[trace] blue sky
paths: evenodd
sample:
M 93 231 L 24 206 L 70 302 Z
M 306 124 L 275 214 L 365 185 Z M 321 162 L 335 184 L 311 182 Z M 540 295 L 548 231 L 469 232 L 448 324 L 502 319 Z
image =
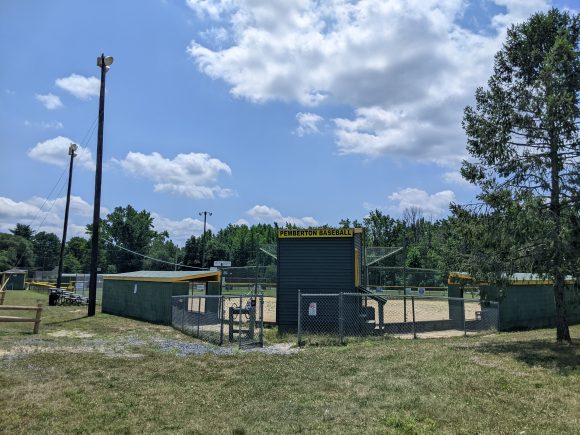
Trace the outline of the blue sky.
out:
M 504 0 L 474 2 L 457 0 L 276 1 L 264 0 L 35 1 L 3 0 L 0 4 L 0 50 L 4 60 L 0 76 L 0 231 L 6 231 L 18 222 L 30 224 L 35 230 L 61 232 L 64 204 L 68 142 L 82 146 L 75 166 L 70 234 L 79 236 L 92 218 L 99 71 L 95 59 L 102 52 L 115 58 L 107 77 L 102 214 L 128 204 L 154 213 L 157 230 L 166 230 L 178 244 L 203 227 L 198 211 L 211 210 L 210 226 L 216 230 L 230 223 L 291 222 L 301 226 L 336 225 L 341 218 L 361 219 L 374 207 L 397 217 L 406 207 L 415 206 L 434 219 L 447 215 L 449 201 L 470 202 L 478 192 L 457 175 L 461 159 L 465 157 L 465 138 L 461 128 L 462 109 L 473 101 L 475 87 L 484 85 L 492 70 L 493 55 L 501 45 L 508 24 L 550 7 L 578 7 L 572 2 Z

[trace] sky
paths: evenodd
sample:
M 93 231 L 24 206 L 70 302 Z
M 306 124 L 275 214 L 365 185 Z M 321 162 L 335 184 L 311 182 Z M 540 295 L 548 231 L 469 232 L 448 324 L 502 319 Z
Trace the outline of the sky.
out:
M 92 221 L 94 193 L 100 71 L 95 60 L 102 53 L 115 59 L 106 77 L 106 89 L 101 217 L 121 205 L 152 212 L 156 230 L 165 231 L 181 246 L 191 234 L 200 235 L 203 229 L 202 211 L 211 211 L 207 227 L 217 231 L 229 224 L 290 223 L 300 226 L 337 225 L 342 218 L 362 220 L 373 209 L 399 218 L 405 208 L 417 207 L 431 220 L 447 217 L 449 202 L 472 203 L 478 190 L 461 179 L 459 168 L 466 156 L 466 139 L 461 124 L 464 107 L 473 104 L 476 87 L 485 85 L 493 70 L 493 56 L 501 47 L 507 27 L 551 7 L 580 10 L 577 0 L 546 1 L 542 0 L 318 0 L 159 0 L 137 1 L 0 0 L 0 52 L 4 61 L 0 73 L 0 233 L 22 222 L 35 230 L 62 233 L 70 143 L 79 144 L 73 175 L 69 236 L 85 236 L 85 226 Z

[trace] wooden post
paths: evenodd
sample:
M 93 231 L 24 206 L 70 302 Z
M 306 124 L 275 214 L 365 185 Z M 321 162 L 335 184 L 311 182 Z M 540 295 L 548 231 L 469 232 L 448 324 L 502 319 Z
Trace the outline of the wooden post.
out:
M 33 333 L 36 334 L 38 334 L 40 322 L 41 322 L 42 307 L 42 303 L 38 303 L 37 307 L 35 320 Z
M 6 292 L 4 291 L 0 291 L 0 305 L 3 305 L 4 303 Z

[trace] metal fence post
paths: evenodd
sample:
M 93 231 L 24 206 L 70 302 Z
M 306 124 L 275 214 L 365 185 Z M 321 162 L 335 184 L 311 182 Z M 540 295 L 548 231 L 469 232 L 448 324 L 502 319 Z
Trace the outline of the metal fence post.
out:
M 238 331 L 238 346 L 240 350 L 241 348 L 242 334 L 242 306 L 243 300 L 242 302 L 242 297 L 240 294 L 239 305 L 239 312 Z
M 403 301 L 404 302 L 403 306 L 404 310 L 404 323 L 408 322 L 407 321 L 407 301 L 406 296 L 404 296 Z M 406 289 L 403 290 L 406 291 Z
M 225 300 L 223 295 L 220 295 L 220 312 L 221 316 L 220 323 L 220 346 L 223 345 L 224 329 L 224 324 Z
M 190 300 L 186 298 L 185 302 L 186 303 L 182 304 L 182 314 L 181 331 L 184 332 L 185 332 L 184 323 L 185 325 L 185 317 L 186 305 L 187 305 L 189 301 Z
M 200 322 L 201 314 L 200 316 L 201 310 L 201 297 L 198 297 L 198 303 L 197 322 L 197 335 L 198 339 L 200 337 L 199 333 L 200 327 Z
M 412 307 L 412 322 L 413 338 L 415 339 L 417 338 L 416 331 L 416 327 L 415 308 L 415 300 L 414 296 L 411 297 Z
M 263 347 L 263 331 L 264 327 L 263 318 L 263 292 L 260 296 L 259 317 L 260 317 L 259 326 L 260 324 L 259 339 L 260 344 L 259 342 L 260 347 Z
M 339 327 L 340 345 L 344 344 L 344 321 L 343 300 L 343 292 L 339 292 Z
M 297 338 L 298 346 L 301 346 L 301 296 L 301 290 L 298 290 L 298 312 L 297 319 L 298 323 L 297 328 Z
M 465 303 L 465 299 L 462 299 L 462 303 L 463 319 L 463 324 L 464 336 L 468 335 L 467 334 L 466 327 L 466 318 Z

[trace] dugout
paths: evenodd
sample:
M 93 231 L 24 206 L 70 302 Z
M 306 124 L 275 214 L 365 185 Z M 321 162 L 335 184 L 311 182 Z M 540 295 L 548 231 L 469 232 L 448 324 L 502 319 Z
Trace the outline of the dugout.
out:
M 277 283 L 276 316 L 279 332 L 295 331 L 297 327 L 298 305 L 298 290 L 303 293 L 328 294 L 343 292 L 357 292 L 362 283 L 363 257 L 362 228 L 347 228 L 341 229 L 322 228 L 318 229 L 282 229 L 278 230 L 277 257 Z M 338 328 L 338 298 L 329 298 L 319 297 L 320 300 L 308 299 L 308 305 L 302 306 L 301 315 L 310 316 L 314 313 L 318 325 L 326 324 L 330 330 Z M 360 298 L 351 298 L 347 305 L 353 309 L 360 307 Z M 316 304 L 317 310 L 308 310 L 311 303 Z M 347 308 L 343 316 L 349 316 Z
M 221 272 L 217 271 L 138 271 L 111 275 L 105 275 L 103 281 L 102 312 L 151 322 L 170 325 L 172 313 L 172 297 L 190 294 L 191 289 L 201 286 L 206 294 L 220 294 L 220 286 Z
M 553 281 L 537 274 L 525 273 L 515 273 L 507 278 L 503 285 L 493 285 L 485 283 L 478 283 L 479 291 L 483 306 L 486 301 L 494 301 L 499 303 L 499 330 L 504 331 L 555 327 L 556 310 L 554 296 Z M 568 275 L 565 279 L 565 297 L 567 312 L 567 317 L 569 324 L 580 324 L 580 297 L 579 282 Z M 473 278 L 466 274 L 456 274 L 455 278 L 461 278 L 449 283 L 449 296 L 455 293 L 462 298 L 465 285 L 474 285 Z
M 0 289 L 9 290 L 25 290 L 26 286 L 25 282 L 28 271 L 13 268 L 5 271 L 1 273 L 0 282 Z

